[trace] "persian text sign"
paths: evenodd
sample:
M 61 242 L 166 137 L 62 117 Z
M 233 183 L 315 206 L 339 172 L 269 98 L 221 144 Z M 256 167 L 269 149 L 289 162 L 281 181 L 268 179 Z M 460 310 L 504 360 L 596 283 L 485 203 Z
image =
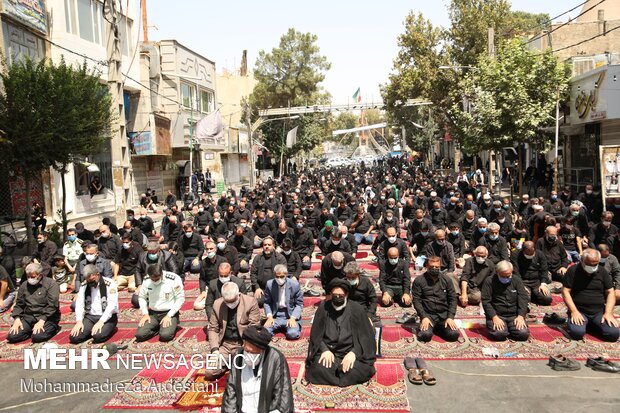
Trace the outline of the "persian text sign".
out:
M 44 0 L 3 0 L 4 8 L 3 13 L 7 14 L 24 24 L 44 34 L 47 34 L 47 23 L 45 3 Z

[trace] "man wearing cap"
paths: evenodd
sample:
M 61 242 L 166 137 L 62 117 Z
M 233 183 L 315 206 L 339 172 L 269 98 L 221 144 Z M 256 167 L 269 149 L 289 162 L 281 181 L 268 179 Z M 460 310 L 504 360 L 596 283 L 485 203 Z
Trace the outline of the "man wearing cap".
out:
M 311 328 L 305 376 L 309 383 L 345 387 L 365 383 L 375 374 L 376 346 L 374 329 L 368 321 L 366 310 L 356 302 L 348 301 L 350 285 L 347 281 L 340 279 L 334 279 L 329 284 L 326 291 L 331 298 L 320 303 Z
M 274 279 L 267 281 L 264 299 L 264 308 L 267 319 L 264 324 L 271 334 L 284 330 L 287 340 L 295 340 L 299 338 L 301 330 L 300 321 L 304 302 L 303 295 L 298 281 L 293 278 L 287 278 L 288 270 L 285 265 L 279 264 L 274 267 Z
M 236 351 L 235 355 L 244 355 L 245 362 L 242 368 L 233 367 L 228 378 L 222 401 L 221 413 L 251 413 L 266 412 L 293 413 L 295 409 L 290 374 L 287 362 L 283 354 L 278 350 L 269 346 L 272 336 L 265 328 L 257 326 L 249 326 L 242 335 L 243 346 Z
M 208 343 L 212 354 L 220 355 L 221 359 L 228 360 L 229 356 L 235 353 L 243 344 L 242 339 L 243 334 L 249 326 L 260 326 L 260 311 L 256 299 L 249 295 L 241 294 L 238 285 L 232 282 L 227 282 L 221 288 L 221 297 L 215 300 L 207 328 Z M 205 375 L 206 379 L 213 379 L 219 377 L 225 372 L 226 366 L 222 364 L 215 368 L 206 370 Z
M 143 282 L 139 297 L 139 305 L 142 316 L 138 324 L 136 335 L 136 341 L 140 342 L 148 340 L 158 334 L 161 342 L 168 342 L 174 339 L 179 321 L 179 311 L 185 300 L 183 285 L 181 278 L 176 274 L 161 270 L 161 266 L 154 264 L 147 268 L 148 279 Z
M 102 343 L 106 341 L 114 334 L 118 320 L 117 321 L 118 305 L 118 288 L 115 282 L 107 278 L 102 277 L 95 265 L 91 264 L 85 266 L 83 274 L 84 278 L 77 296 L 75 314 L 76 312 L 76 324 L 71 331 L 69 338 L 72 344 L 79 344 L 93 337 L 93 343 Z

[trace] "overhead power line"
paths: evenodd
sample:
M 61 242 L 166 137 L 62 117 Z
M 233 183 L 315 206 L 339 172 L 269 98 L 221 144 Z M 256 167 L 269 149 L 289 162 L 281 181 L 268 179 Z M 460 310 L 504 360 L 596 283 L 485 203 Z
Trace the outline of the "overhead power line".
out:
M 593 40 L 599 37 L 604 36 L 611 32 L 616 31 L 614 30 L 620 29 L 620 25 L 619 25 L 602 33 L 589 38 L 578 42 L 572 45 L 563 47 L 562 48 L 553 50 L 554 53 L 557 52 L 561 51 L 574 47 L 578 46 L 585 43 Z

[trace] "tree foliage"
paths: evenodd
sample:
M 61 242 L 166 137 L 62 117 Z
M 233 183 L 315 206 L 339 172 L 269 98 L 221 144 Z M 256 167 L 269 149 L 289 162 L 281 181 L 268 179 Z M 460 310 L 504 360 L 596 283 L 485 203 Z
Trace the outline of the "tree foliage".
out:
M 322 89 L 321 84 L 325 77 L 325 73 L 331 66 L 326 57 L 320 54 L 320 49 L 317 44 L 318 37 L 310 33 L 301 33 L 292 28 L 282 36 L 278 47 L 274 48 L 269 52 L 261 51 L 258 56 L 254 70 L 254 76 L 258 82 L 249 99 L 253 109 L 252 117 L 256 118 L 259 109 L 326 104 L 330 102 L 330 95 Z M 321 123 L 322 116 L 308 115 L 302 115 L 298 121 L 298 143 L 293 150 L 286 150 L 287 155 L 291 155 L 300 150 L 306 150 L 310 149 L 324 138 Z M 279 156 L 283 150 L 282 139 L 283 129 L 293 125 L 287 120 L 266 123 L 261 129 L 264 138 L 263 144 L 269 151 L 273 155 Z
M 477 67 L 480 57 L 486 55 L 488 44 L 488 27 L 495 30 L 497 43 L 548 24 L 549 18 L 548 14 L 535 14 L 524 12 L 512 11 L 509 0 L 453 0 L 447 5 L 451 23 L 447 29 L 435 26 L 421 14 L 411 12 L 405 20 L 403 33 L 398 38 L 399 52 L 395 59 L 388 83 L 382 86 L 382 93 L 390 123 L 406 127 L 407 136 L 412 138 L 410 145 L 415 150 L 425 150 L 429 138 L 438 135 L 447 125 L 451 130 L 455 126 L 450 114 L 453 107 L 463 104 L 463 96 L 460 92 L 460 82 L 470 69 L 466 67 Z M 406 100 L 416 98 L 432 102 L 431 121 L 429 121 L 429 110 L 403 106 Z M 425 131 L 413 126 L 412 121 L 421 125 L 429 124 L 432 130 Z M 442 71 L 440 66 L 448 66 Z
M 550 137 L 540 132 L 541 128 L 556 124 L 553 115 L 558 96 L 564 96 L 568 89 L 569 72 L 567 67 L 548 51 L 540 55 L 527 49 L 526 45 L 518 38 L 500 45 L 496 58 L 486 55 L 482 56 L 478 62 L 477 69 L 470 71 L 460 83 L 458 90 L 453 91 L 455 101 L 461 96 L 465 96 L 467 101 L 454 104 L 450 113 L 454 123 L 452 130 L 466 152 L 474 153 L 484 149 L 498 149 L 518 143 L 528 143 L 540 146 L 549 141 Z
M 95 72 L 89 70 L 85 64 L 77 68 L 69 66 L 62 60 L 57 66 L 46 60 L 35 61 L 28 59 L 21 59 L 10 65 L 4 64 L 4 69 L 0 75 L 3 87 L 0 97 L 0 128 L 3 132 L 3 139 L 0 143 L 0 159 L 8 164 L 16 166 L 25 177 L 27 199 L 29 205 L 30 181 L 46 169 L 52 167 L 61 172 L 62 177 L 68 165 L 77 158 L 96 153 L 111 136 L 110 127 L 113 115 L 111 101 L 106 86 L 101 83 Z M 26 220 L 29 242 L 32 238 L 31 227 L 31 212 L 28 207 Z M 66 221 L 66 216 L 63 197 L 63 220 Z

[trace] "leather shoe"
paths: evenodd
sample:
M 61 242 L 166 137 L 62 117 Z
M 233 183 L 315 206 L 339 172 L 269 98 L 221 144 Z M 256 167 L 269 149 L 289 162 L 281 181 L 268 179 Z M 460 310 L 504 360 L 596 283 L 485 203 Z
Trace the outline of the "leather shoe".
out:
M 551 356 L 549 358 L 548 364 L 553 370 L 560 371 L 573 371 L 580 370 L 581 366 L 577 361 L 567 358 L 560 354 L 561 355 Z
M 405 312 L 399 317 L 395 320 L 395 323 L 400 324 L 404 324 L 411 323 L 415 322 L 416 318 L 415 312 L 414 314 L 408 313 L 410 312 Z
M 620 364 L 616 363 L 606 360 L 602 357 L 595 358 L 588 358 L 586 362 L 586 367 L 590 367 L 594 370 L 612 373 L 620 373 Z
M 547 313 L 543 318 L 543 323 L 547 324 L 560 325 L 565 323 L 566 322 L 566 318 L 560 316 L 556 313 L 555 312 L 551 314 Z

